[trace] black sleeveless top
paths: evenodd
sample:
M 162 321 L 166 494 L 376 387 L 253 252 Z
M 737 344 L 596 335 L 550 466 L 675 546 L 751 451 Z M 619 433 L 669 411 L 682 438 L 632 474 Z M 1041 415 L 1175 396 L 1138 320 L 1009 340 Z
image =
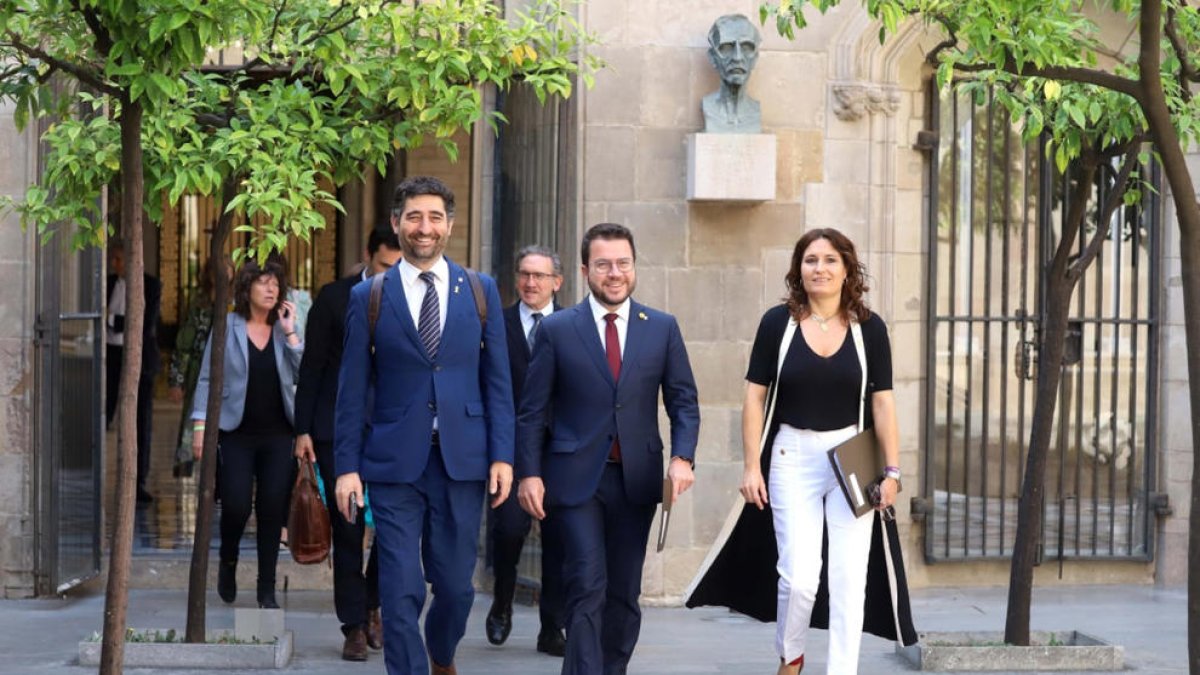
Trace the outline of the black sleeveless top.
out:
M 236 431 L 243 434 L 264 435 L 293 435 L 292 424 L 287 419 L 283 402 L 283 395 L 275 355 L 274 337 L 272 333 L 264 348 L 260 349 L 247 336 L 248 350 L 248 377 L 245 406 L 241 423 Z
M 844 342 L 836 352 L 828 357 L 819 356 L 809 346 L 798 328 L 780 370 L 774 417 L 775 422 L 801 429 L 828 431 L 858 424 L 861 370 L 851 331 L 847 330 Z M 778 352 L 788 320 L 787 306 L 779 305 L 766 313 L 761 320 L 752 350 L 746 380 L 768 387 L 776 380 Z M 868 369 L 867 401 L 872 392 L 892 389 L 892 361 L 886 325 L 878 315 L 872 313 L 870 318 L 861 324 Z M 865 411 L 865 426 L 871 427 L 871 406 L 867 405 Z

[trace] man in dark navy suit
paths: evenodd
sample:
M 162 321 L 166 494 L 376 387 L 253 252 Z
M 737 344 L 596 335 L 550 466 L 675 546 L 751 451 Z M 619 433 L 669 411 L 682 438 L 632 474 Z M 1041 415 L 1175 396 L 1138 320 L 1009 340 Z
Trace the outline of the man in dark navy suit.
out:
M 334 420 L 339 370 L 342 356 L 346 310 L 352 288 L 359 282 L 390 269 L 401 257 L 399 239 L 389 223 L 382 223 L 369 233 L 364 268 L 359 272 L 341 278 L 322 287 L 308 315 L 304 350 L 295 400 L 295 456 L 318 464 L 326 495 L 334 495 L 336 477 L 333 452 Z M 330 514 L 332 533 L 335 608 L 344 636 L 342 659 L 363 662 L 368 659 L 368 648 L 381 649 L 383 642 L 378 585 L 378 548 L 373 546 L 364 572 L 364 538 L 366 529 L 363 517 L 349 523 L 336 508 Z
M 519 409 L 517 474 L 521 507 L 540 520 L 552 513 L 564 545 L 567 647 L 562 674 L 625 674 L 640 631 L 641 613 L 638 603 L 645 553 L 653 515 L 663 495 L 663 445 L 658 428 L 658 401 L 660 390 L 671 425 L 671 456 L 667 472 L 674 499 L 691 486 L 700 419 L 696 388 L 681 333 L 675 317 L 631 301 L 636 282 L 633 234 L 622 225 L 602 224 L 591 227 L 582 240 L 581 261 L 591 294 L 582 303 L 544 319 L 538 331 Z
M 138 385 L 136 420 L 137 449 L 136 500 L 138 504 L 146 504 L 154 500 L 147 486 L 150 471 L 152 420 L 155 376 L 159 370 L 161 362 L 157 336 L 162 289 L 161 281 L 147 273 L 143 275 L 144 308 L 142 338 L 142 364 Z M 107 277 L 106 350 L 106 425 L 111 425 L 117 410 L 120 377 L 124 359 L 125 321 L 126 316 L 125 255 L 123 242 L 116 239 L 109 241 L 109 262 L 112 273 Z
M 485 488 L 493 508 L 507 499 L 512 480 L 514 411 L 502 309 L 494 280 L 479 274 L 480 300 L 477 304 L 470 272 L 443 257 L 454 219 L 454 194 L 440 179 L 414 176 L 398 184 L 394 194 L 392 224 L 399 237 L 404 259 L 384 274 L 376 324 L 370 318 L 371 279 L 353 288 L 348 306 L 335 423 L 336 503 L 347 518 L 351 499 L 362 507 L 364 482 L 369 488 L 377 538 L 385 659 L 389 675 L 456 675 L 454 654 L 465 629 L 475 594 L 472 583 Z M 425 618 L 424 641 L 418 626 L 429 582 L 433 598 Z
M 518 301 L 504 311 L 513 388 L 514 401 L 520 401 L 534 339 L 542 321 L 561 308 L 554 299 L 563 282 L 561 261 L 557 253 L 546 247 L 533 245 L 522 248 L 516 256 Z M 531 519 L 515 499 L 509 499 L 489 514 L 489 542 L 494 579 L 494 600 L 485 622 L 486 637 L 491 644 L 502 645 L 512 629 L 512 605 L 515 592 L 519 556 L 531 527 Z M 564 655 L 562 565 L 561 542 L 550 521 L 541 521 L 542 571 L 539 610 L 541 625 L 536 644 L 537 651 L 560 657 Z

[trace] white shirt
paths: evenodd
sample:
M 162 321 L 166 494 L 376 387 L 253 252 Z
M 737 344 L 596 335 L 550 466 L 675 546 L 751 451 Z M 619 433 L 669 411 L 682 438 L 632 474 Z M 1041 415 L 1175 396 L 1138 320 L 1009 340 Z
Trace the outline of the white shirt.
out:
M 542 314 L 543 320 L 554 312 L 553 302 L 552 298 L 544 308 L 538 309 L 531 308 L 522 301 L 519 305 L 519 315 L 526 340 L 528 340 L 534 325 L 533 313 L 538 312 Z
M 106 319 L 106 344 L 116 346 L 124 346 L 124 331 L 118 332 L 114 330 L 115 322 L 115 317 L 126 315 L 126 289 L 124 277 L 118 277 L 114 285 L 112 293 L 108 299 L 108 311 Z
M 616 328 L 622 360 L 625 344 L 631 304 L 630 299 L 626 299 L 614 312 L 619 316 L 614 322 Z M 606 315 L 612 312 L 600 304 L 593 295 L 589 295 L 588 297 L 602 346 L 606 347 L 606 330 L 607 324 Z
M 420 279 L 421 270 L 410 263 L 406 260 L 402 260 L 398 265 L 399 273 L 404 286 L 404 291 L 414 326 L 419 329 L 420 308 L 427 289 L 426 283 Z M 443 255 L 429 270 L 434 274 L 434 286 L 437 292 L 439 305 L 439 330 L 444 331 L 447 313 L 449 284 L 449 271 L 447 262 Z

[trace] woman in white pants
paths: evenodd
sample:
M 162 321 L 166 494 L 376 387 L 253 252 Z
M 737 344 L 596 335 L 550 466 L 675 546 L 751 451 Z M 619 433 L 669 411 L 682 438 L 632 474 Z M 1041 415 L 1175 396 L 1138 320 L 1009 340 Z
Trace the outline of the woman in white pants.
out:
M 745 499 L 761 508 L 770 503 L 778 551 L 777 632 L 776 645 L 781 661 L 779 675 L 793 675 L 803 668 L 807 633 L 821 575 L 823 530 L 828 532 L 829 650 L 827 673 L 841 675 L 856 674 L 863 625 L 867 569 L 874 513 L 856 518 L 844 499 L 825 451 L 873 425 L 887 468 L 880 489 L 879 509 L 890 507 L 895 500 L 900 476 L 897 427 L 892 387 L 891 356 L 886 324 L 864 305 L 865 276 L 852 242 L 835 229 L 809 230 L 796 244 L 787 281 L 787 302 L 768 311 L 760 323 L 750 360 L 743 412 L 744 474 L 741 491 Z M 770 442 L 769 476 L 765 478 L 760 464 L 764 433 Z

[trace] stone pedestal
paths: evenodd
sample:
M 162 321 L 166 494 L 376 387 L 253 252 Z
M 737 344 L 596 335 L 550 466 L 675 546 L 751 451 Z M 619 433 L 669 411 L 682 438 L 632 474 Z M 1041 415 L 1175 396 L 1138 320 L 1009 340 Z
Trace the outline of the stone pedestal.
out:
M 285 633 L 285 620 L 284 609 L 235 608 L 234 613 L 234 635 L 238 640 L 249 641 L 256 640 L 264 642 L 274 641 Z
M 698 133 L 688 135 L 687 199 L 691 201 L 754 202 L 774 200 L 776 193 L 776 137 L 772 134 L 732 134 Z

